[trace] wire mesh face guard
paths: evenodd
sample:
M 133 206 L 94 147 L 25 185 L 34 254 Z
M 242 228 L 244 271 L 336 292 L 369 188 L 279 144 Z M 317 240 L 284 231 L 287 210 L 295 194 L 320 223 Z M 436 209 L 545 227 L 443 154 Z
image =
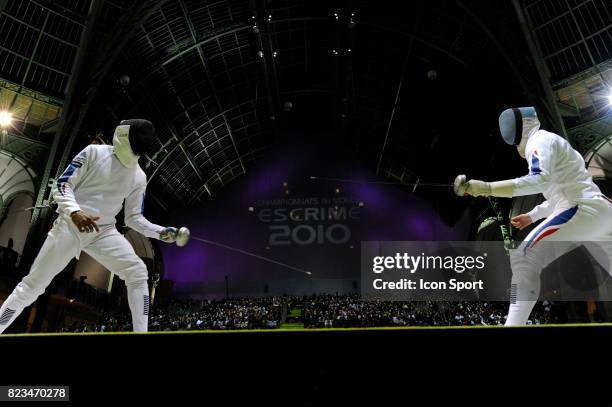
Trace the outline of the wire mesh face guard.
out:
M 129 144 L 134 154 L 140 156 L 152 153 L 153 152 L 154 146 L 154 139 L 155 129 L 153 125 L 150 121 L 142 119 L 130 119 L 126 120 L 122 120 L 120 124 L 129 126 Z
M 526 121 L 531 120 L 537 120 L 537 115 L 534 107 L 522 107 L 520 108 L 516 108 L 508 109 L 502 112 L 499 118 L 499 126 L 502 137 L 507 144 L 512 145 L 519 145 L 524 135 Z

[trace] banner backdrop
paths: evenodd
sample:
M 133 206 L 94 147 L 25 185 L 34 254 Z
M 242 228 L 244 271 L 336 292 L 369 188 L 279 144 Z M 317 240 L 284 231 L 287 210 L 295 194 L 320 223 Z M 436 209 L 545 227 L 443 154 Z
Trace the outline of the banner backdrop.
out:
M 223 297 L 227 290 L 231 296 L 358 292 L 360 283 L 360 254 L 361 240 L 464 240 L 468 225 L 451 227 L 440 220 L 436 212 L 429 204 L 413 195 L 410 189 L 391 185 L 367 183 L 374 181 L 389 181 L 375 176 L 344 148 L 337 148 L 328 136 L 295 137 L 268 154 L 262 162 L 248 169 L 246 174 L 228 186 L 202 207 L 183 209 L 173 216 L 176 225 L 189 227 L 193 235 L 268 257 L 313 273 L 308 275 L 225 249 L 194 241 L 184 248 L 168 245 L 162 246 L 166 278 L 173 280 L 177 294 L 207 297 Z M 348 183 L 312 180 L 311 175 L 364 181 Z M 448 200 L 458 199 L 449 187 Z

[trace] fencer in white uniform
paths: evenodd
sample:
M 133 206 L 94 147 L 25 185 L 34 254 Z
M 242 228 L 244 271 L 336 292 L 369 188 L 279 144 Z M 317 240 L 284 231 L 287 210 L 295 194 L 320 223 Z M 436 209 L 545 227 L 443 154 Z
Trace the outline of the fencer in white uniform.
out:
M 173 242 L 177 229 L 159 226 L 150 222 L 143 216 L 145 190 L 147 183 L 146 176 L 138 163 L 139 156 L 150 152 L 153 146 L 154 126 L 145 119 L 123 120 L 115 131 L 112 145 L 89 145 L 75 157 L 54 186 L 53 195 L 57 205 L 58 216 L 29 272 L 17 286 L 0 308 L 0 333 L 4 331 L 21 312 L 41 295 L 56 275 L 64 269 L 72 258 L 78 258 L 81 251 L 85 252 L 109 270 L 125 281 L 134 331 L 146 332 L 148 327 L 149 296 L 147 268 L 141 259 L 136 255 L 132 246 L 115 228 L 115 218 L 124 204 L 125 224 L 145 236 L 169 242 Z
M 542 193 L 547 200 L 526 214 L 512 218 L 512 225 L 521 229 L 543 218 L 543 222 L 533 229 L 517 249 L 511 252 L 512 281 L 511 286 L 511 302 L 506 325 L 525 325 L 540 293 L 540 275 L 543 268 L 568 251 L 577 248 L 576 243 L 590 243 L 585 246 L 602 266 L 610 272 L 609 262 L 612 257 L 610 242 L 612 238 L 612 201 L 602 193 L 587 171 L 583 157 L 563 138 L 555 134 L 541 129 L 535 108 L 525 107 L 504 110 L 499 119 L 500 130 L 505 143 L 517 146 L 518 153 L 528 161 L 529 175 L 514 179 L 494 182 L 470 180 L 459 186 L 458 193 L 479 196 L 512 197 Z

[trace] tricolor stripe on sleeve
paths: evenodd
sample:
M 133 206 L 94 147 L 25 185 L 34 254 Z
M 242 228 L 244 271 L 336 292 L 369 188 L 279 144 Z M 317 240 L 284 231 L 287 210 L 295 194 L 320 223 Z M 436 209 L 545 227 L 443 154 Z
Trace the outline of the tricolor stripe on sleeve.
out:
M 81 167 L 81 165 L 76 165 L 76 163 L 72 162 L 67 168 L 62 175 L 57 181 L 57 186 L 58 190 L 63 197 L 65 194 L 65 186 L 66 184 L 69 180 L 76 170 L 76 169 Z
M 530 175 L 537 175 L 541 173 L 540 162 L 539 158 L 537 154 L 537 151 L 535 151 L 532 156 L 532 161 L 530 169 Z

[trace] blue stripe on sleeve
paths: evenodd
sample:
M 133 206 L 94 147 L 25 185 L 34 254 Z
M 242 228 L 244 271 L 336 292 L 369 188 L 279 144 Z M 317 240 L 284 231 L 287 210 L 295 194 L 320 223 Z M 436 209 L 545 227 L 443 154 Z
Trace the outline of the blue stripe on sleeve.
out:
M 532 156 L 532 160 L 530 172 L 530 175 L 537 175 L 541 173 L 540 164 L 540 163 L 539 159 L 535 153 Z
M 65 183 L 69 181 L 70 177 L 73 175 L 77 168 L 72 162 L 67 168 L 60 178 L 57 181 L 57 186 L 58 190 L 63 197 L 65 194 L 63 190 L 63 187 Z

